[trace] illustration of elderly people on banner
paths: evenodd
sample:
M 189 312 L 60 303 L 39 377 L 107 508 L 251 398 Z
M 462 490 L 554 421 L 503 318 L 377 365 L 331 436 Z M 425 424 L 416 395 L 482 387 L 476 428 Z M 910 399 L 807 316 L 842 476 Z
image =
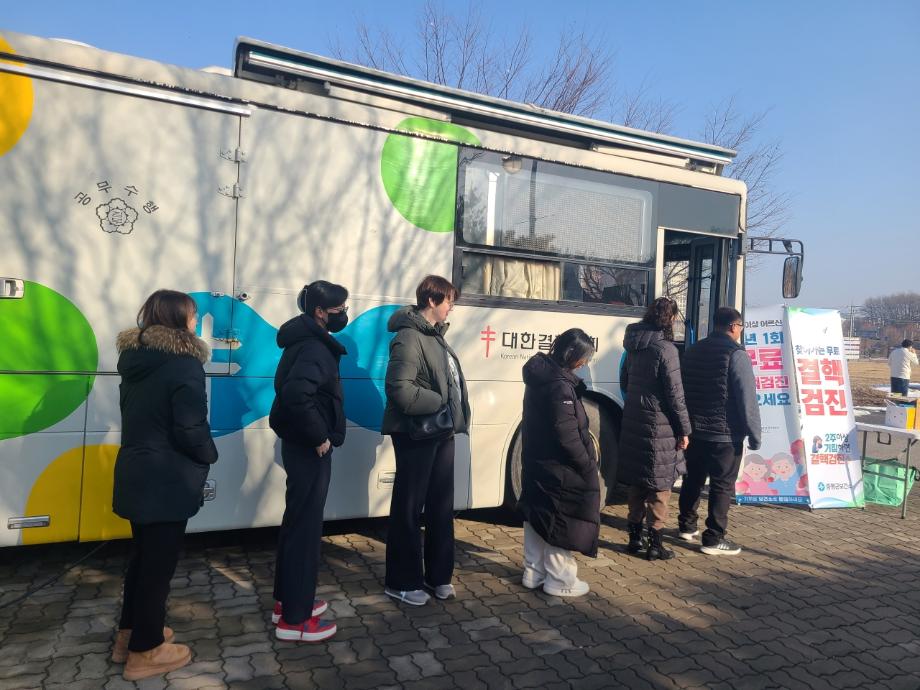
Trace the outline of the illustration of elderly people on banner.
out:
M 799 424 L 796 409 L 795 381 L 786 365 L 788 360 L 783 320 L 783 306 L 748 309 L 745 315 L 744 345 L 752 362 L 762 425 L 762 446 L 758 451 L 752 451 L 746 448 L 736 485 L 737 503 L 793 503 L 808 504 L 809 498 L 805 447 L 799 433 Z
M 752 361 L 763 428 L 762 447 L 757 451 L 746 450 L 736 485 L 738 503 L 796 503 L 809 505 L 813 508 L 858 507 L 864 505 L 863 488 L 848 373 L 844 355 L 839 313 L 835 310 L 775 306 L 749 309 L 746 314 L 744 344 Z

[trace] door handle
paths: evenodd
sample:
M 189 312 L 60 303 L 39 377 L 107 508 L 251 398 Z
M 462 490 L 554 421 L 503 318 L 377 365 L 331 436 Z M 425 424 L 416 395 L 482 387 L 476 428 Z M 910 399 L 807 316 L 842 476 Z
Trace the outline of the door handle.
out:
M 20 279 L 0 277 L 0 299 L 22 299 L 24 296 L 24 281 Z

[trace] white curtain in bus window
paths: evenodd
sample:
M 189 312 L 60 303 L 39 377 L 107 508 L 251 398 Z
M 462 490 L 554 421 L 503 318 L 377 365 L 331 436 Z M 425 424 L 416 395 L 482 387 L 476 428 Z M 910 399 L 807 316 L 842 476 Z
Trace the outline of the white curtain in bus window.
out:
M 558 263 L 521 258 L 522 259 L 466 252 L 463 256 L 463 281 L 460 289 L 465 293 L 514 298 L 550 300 L 558 300 L 560 295 L 560 267 Z

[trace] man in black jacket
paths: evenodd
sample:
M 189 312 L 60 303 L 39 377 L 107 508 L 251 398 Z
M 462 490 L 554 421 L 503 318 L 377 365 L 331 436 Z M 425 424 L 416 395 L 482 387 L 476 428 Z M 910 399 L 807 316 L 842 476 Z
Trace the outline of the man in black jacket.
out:
M 686 454 L 687 472 L 679 497 L 679 529 L 682 540 L 691 541 L 698 535 L 697 522 L 701 491 L 708 477 L 710 484 L 706 529 L 702 536 L 702 552 L 711 555 L 736 555 L 742 549 L 726 539 L 728 513 L 741 461 L 745 436 L 751 450 L 758 450 L 761 440 L 761 424 L 752 364 L 740 342 L 743 325 L 741 314 L 733 308 L 720 307 L 714 315 L 714 330 L 712 334 L 686 350 L 682 364 L 683 384 L 692 427 L 691 441 Z

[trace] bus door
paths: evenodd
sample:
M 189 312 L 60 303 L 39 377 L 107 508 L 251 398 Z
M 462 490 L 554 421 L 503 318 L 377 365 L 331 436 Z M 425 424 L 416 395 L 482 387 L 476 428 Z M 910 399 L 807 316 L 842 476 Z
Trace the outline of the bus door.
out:
M 715 309 L 724 303 L 724 292 L 726 283 L 725 258 L 725 239 L 697 234 L 667 230 L 665 236 L 663 265 L 664 273 L 663 293 L 676 301 L 680 311 L 678 318 L 674 325 L 675 341 L 687 345 L 706 337 L 710 333 Z
M 720 259 L 722 239 L 702 237 L 692 240 L 690 254 L 688 288 L 688 299 L 686 319 L 687 323 L 687 343 L 690 344 L 708 336 L 710 332 L 715 308 L 720 304 Z

